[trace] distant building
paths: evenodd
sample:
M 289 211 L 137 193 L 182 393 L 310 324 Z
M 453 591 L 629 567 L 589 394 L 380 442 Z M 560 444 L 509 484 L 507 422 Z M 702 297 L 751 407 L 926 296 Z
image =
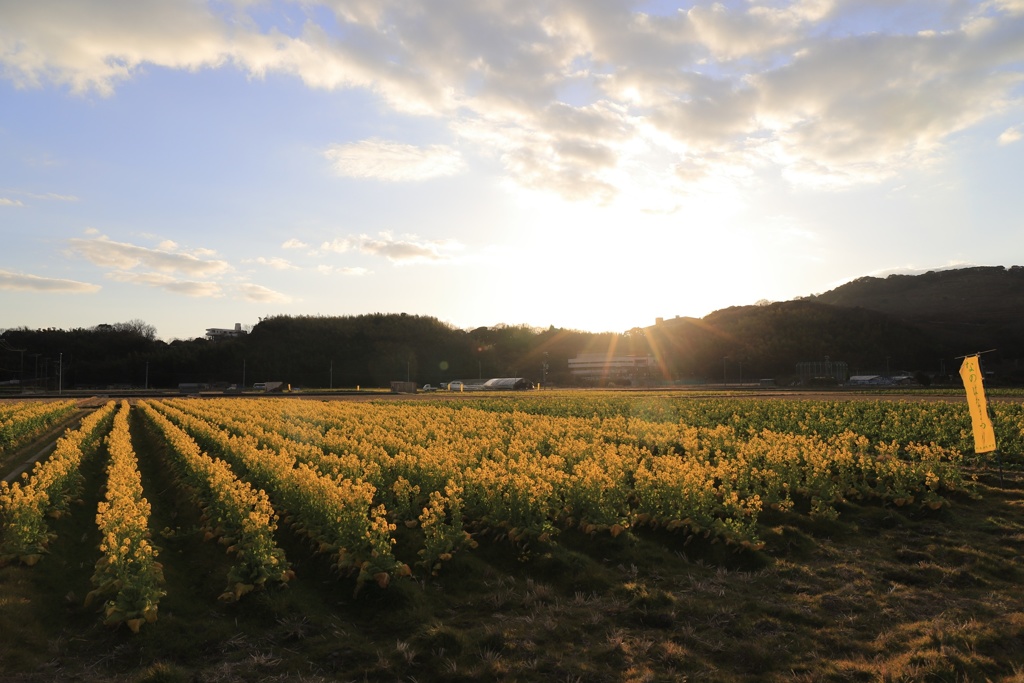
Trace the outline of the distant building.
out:
M 830 383 L 843 384 L 849 379 L 848 363 L 842 361 L 832 361 L 827 358 L 823 361 L 812 361 L 796 363 L 796 368 L 801 384 L 817 384 Z
M 246 333 L 242 328 L 241 323 L 236 323 L 234 328 L 206 328 L 206 338 L 213 341 L 217 340 L 240 337 L 245 335 Z
M 648 380 L 657 367 L 654 357 L 650 355 L 644 356 L 611 356 L 604 354 L 581 354 L 576 357 L 568 360 L 570 373 L 578 380 L 586 382 L 594 382 L 627 385 L 634 385 Z
M 391 393 L 402 394 L 413 394 L 417 393 L 417 386 L 415 382 L 411 381 L 390 381 L 390 387 Z

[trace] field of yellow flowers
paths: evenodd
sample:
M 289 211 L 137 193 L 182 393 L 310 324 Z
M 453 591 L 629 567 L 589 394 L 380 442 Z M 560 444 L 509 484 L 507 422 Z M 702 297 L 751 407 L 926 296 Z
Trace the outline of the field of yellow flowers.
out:
M 179 620 L 191 610 L 272 622 L 302 641 L 324 642 L 323 628 L 348 636 L 345 619 L 383 608 L 397 619 L 416 619 L 376 646 L 376 664 L 359 653 L 336 669 L 365 679 L 421 678 L 479 677 L 550 680 L 537 668 L 550 653 L 516 652 L 513 670 L 494 666 L 510 640 L 478 625 L 495 642 L 468 645 L 473 626 L 454 627 L 439 614 L 467 600 L 458 587 L 475 586 L 484 612 L 501 615 L 508 601 L 544 612 L 567 600 L 600 631 L 600 612 L 624 603 L 635 621 L 618 629 L 622 642 L 605 667 L 577 652 L 564 678 L 586 680 L 676 680 L 684 671 L 696 679 L 744 680 L 752 666 L 782 680 L 784 671 L 760 659 L 723 674 L 714 653 L 723 649 L 725 624 L 710 624 L 704 644 L 697 624 L 681 624 L 685 576 L 746 575 L 752 584 L 792 566 L 794 554 L 812 553 L 835 534 L 864 549 L 875 543 L 870 528 L 884 518 L 924 524 L 954 523 L 960 511 L 981 505 L 987 485 L 995 485 L 994 463 L 974 456 L 966 406 L 954 402 L 782 400 L 555 392 L 452 401 L 360 402 L 272 399 L 169 399 L 108 402 L 60 438 L 54 453 L 10 484 L 0 483 L 0 577 L 26 587 L 0 591 L 0 618 L 50 580 L 66 604 L 47 613 L 56 623 L 37 627 L 50 635 L 80 628 L 145 651 L 153 677 L 192 671 L 194 651 L 175 659 L 148 637 L 188 641 Z M 1002 451 L 1000 487 L 1016 479 L 1024 435 L 1024 409 L 1016 402 L 991 404 Z M 976 636 L 969 661 L 918 662 L 941 671 L 1018 675 L 1024 660 L 994 661 Z M 72 409 L 61 404 L 30 404 L 0 409 L 13 448 L 39 429 L 17 423 Z M 663 663 L 637 668 L 635 631 L 683 629 Z M 0 650 L 0 663 L 26 677 L 39 658 Z M 801 598 L 754 619 L 779 631 L 780 610 L 796 610 Z M 794 650 L 785 657 L 792 674 L 814 658 Z M 62 562 L 92 568 L 57 574 L 50 565 Z M 1004 617 L 1021 637 L 1024 613 Z M 414 632 L 428 645 L 393 645 Z M 566 593 L 539 581 L 553 571 Z M 325 673 L 331 656 L 311 655 Z M 835 671 L 868 668 L 849 660 Z M 902 675 L 914 668 L 902 660 L 893 670 Z M 1008 533 L 1009 543 L 1021 544 L 1024 533 Z M 21 646 L 40 646 L 29 632 Z M 962 612 L 953 621 L 984 618 Z

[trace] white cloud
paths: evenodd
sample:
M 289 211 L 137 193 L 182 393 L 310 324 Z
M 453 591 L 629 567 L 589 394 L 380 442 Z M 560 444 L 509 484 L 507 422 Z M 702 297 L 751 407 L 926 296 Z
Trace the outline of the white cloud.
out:
M 0 270 L 0 289 L 23 291 L 33 291 L 55 293 L 92 293 L 99 290 L 100 286 L 94 284 L 65 279 L 42 277 L 29 274 L 14 273 L 4 270 Z
M 113 271 L 106 274 L 107 278 L 118 282 L 151 287 L 174 293 L 197 298 L 220 297 L 223 293 L 221 285 L 215 282 L 179 279 L 164 273 L 146 273 L 119 271 Z
M 252 262 L 278 270 L 294 270 L 299 268 L 288 260 L 278 257 L 273 257 L 269 258 L 263 257 L 258 257 Z
M 248 301 L 258 303 L 287 303 L 292 301 L 291 297 L 263 286 L 251 283 L 243 283 L 236 286 L 235 289 L 239 297 Z
M 438 262 L 450 259 L 450 252 L 462 249 L 462 245 L 455 240 L 422 240 L 414 235 L 407 235 L 397 239 L 388 232 L 382 232 L 375 238 L 364 234 L 357 237 L 337 238 L 321 245 L 321 250 L 327 252 L 344 253 L 351 250 L 356 250 L 362 253 L 386 258 L 390 262 L 401 265 L 426 262 Z
M 337 273 L 346 276 L 352 276 L 357 277 L 370 274 L 372 271 L 362 267 L 337 267 L 327 264 L 320 264 L 315 269 L 322 274 L 329 275 Z
M 30 198 L 51 201 L 76 202 L 79 198 L 73 195 L 64 195 L 56 193 L 27 193 Z
M 301 249 L 308 248 L 309 245 L 295 238 L 291 238 L 284 242 L 281 247 L 285 249 Z
M 389 234 L 383 234 L 376 239 L 361 235 L 359 242 L 359 248 L 362 252 L 383 257 L 394 263 L 404 264 L 427 261 L 439 261 L 445 258 L 441 253 L 442 244 L 434 242 L 417 242 L 411 239 L 393 239 Z
M 207 276 L 231 270 L 230 264 L 222 260 L 206 259 L 187 253 L 173 251 L 178 246 L 165 242 L 162 246 L 169 247 L 153 249 L 127 243 L 113 241 L 102 236 L 94 239 L 74 238 L 68 240 L 71 253 L 85 258 L 96 265 L 123 270 L 130 270 L 138 266 L 154 269 L 164 273 L 179 272 L 195 277 Z
M 338 253 L 344 253 L 353 248 L 353 243 L 351 239 L 347 238 L 335 238 L 337 239 L 322 243 L 320 249 L 323 251 L 328 251 Z
M 78 197 L 70 195 L 63 195 L 55 193 L 38 193 L 8 188 L 1 191 L 6 193 L 23 196 L 33 200 L 71 202 L 78 201 Z M 8 198 L 0 197 L 0 206 L 8 205 L 21 206 L 25 205 L 21 200 Z M 0 54 L 0 78 L 3 74 L 3 58 Z
M 117 84 L 131 77 L 143 63 L 149 63 L 174 68 L 191 68 L 222 63 L 228 55 L 229 35 L 228 25 L 200 3 L 168 4 L 155 0 L 141 0 L 120 7 L 103 1 L 50 0 L 41 2 L 4 4 L 0 26 L 0 51 L 4 64 L 4 74 L 19 87 L 33 87 L 50 80 L 81 94 L 93 90 L 109 96 Z
M 847 185 L 884 179 L 911 165 L 918 165 L 935 155 L 949 136 L 976 124 L 1007 107 L 1010 87 L 1021 78 L 993 68 L 989 41 L 1000 41 L 995 28 L 972 35 L 965 32 L 907 36 L 859 36 L 816 44 L 788 65 L 749 79 L 759 94 L 756 115 L 763 133 L 770 134 L 771 141 L 761 146 L 766 158 L 783 168 L 792 180 L 809 184 Z
M 372 271 L 362 267 L 342 267 L 335 270 L 345 276 L 361 277 L 372 273 Z
M 245 281 L 226 285 L 218 280 L 234 269 L 226 261 L 203 257 L 215 254 L 212 250 L 202 248 L 194 249 L 189 253 L 182 251 L 178 243 L 164 239 L 156 249 L 111 240 L 105 236 L 93 238 L 76 238 L 68 240 L 69 251 L 109 270 L 104 277 L 117 282 L 150 287 L 194 298 L 216 298 L 224 296 L 226 291 L 244 300 L 264 303 L 289 302 L 292 298 L 261 285 Z M 277 269 L 295 269 L 294 265 L 284 259 L 259 257 L 251 262 Z
M 753 170 L 779 169 L 791 183 L 833 187 L 875 182 L 936 157 L 950 137 L 1018 104 L 1024 58 L 1024 3 L 1020 0 L 859 3 L 848 0 L 798 0 L 770 3 L 697 1 L 664 16 L 644 14 L 626 3 L 517 0 L 426 2 L 422 0 L 353 0 L 342 3 L 286 3 L 287 13 L 274 4 L 138 1 L 124 7 L 101 0 L 42 0 L 7 4 L 0 11 L 0 76 L 23 88 L 55 83 L 77 92 L 108 94 L 148 65 L 187 70 L 233 66 L 257 77 L 272 73 L 293 75 L 312 87 L 368 89 L 393 111 L 444 118 L 459 139 L 500 162 L 508 179 L 519 186 L 605 203 L 638 191 L 636 178 L 675 177 L 653 189 L 667 196 L 652 203 L 669 206 L 699 178 L 741 185 Z M 406 182 L 451 175 L 466 169 L 464 154 L 450 146 L 415 146 L 375 138 L 324 150 L 336 173 L 350 177 Z M 305 23 L 294 23 L 294 12 L 305 13 Z
M 1007 129 L 999 136 L 998 143 L 1005 146 L 1016 142 L 1020 140 L 1024 137 L 1024 132 L 1021 131 L 1024 126 L 1018 125 Z
M 465 163 L 457 150 L 441 145 L 421 147 L 376 139 L 371 139 L 355 143 L 331 146 L 324 152 L 336 173 L 342 176 L 390 181 L 417 181 L 457 174 L 465 168 Z

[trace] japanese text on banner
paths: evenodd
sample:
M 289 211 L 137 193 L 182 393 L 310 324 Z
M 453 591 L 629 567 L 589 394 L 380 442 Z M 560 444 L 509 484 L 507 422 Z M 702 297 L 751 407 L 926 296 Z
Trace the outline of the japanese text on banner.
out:
M 965 386 L 972 423 L 976 453 L 986 453 L 996 450 L 996 445 L 994 431 L 989 415 L 983 385 L 978 355 L 965 357 L 959 372 Z

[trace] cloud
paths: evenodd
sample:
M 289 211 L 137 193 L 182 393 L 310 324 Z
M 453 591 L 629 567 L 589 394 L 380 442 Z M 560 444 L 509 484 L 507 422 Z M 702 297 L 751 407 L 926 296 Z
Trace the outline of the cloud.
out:
M 56 293 L 94 293 L 102 288 L 98 285 L 71 280 L 42 277 L 28 274 L 14 273 L 4 270 L 0 270 L 0 290 L 34 291 Z
M 221 285 L 215 282 L 207 281 L 198 281 L 179 279 L 163 273 L 144 273 L 120 271 L 113 271 L 106 274 L 107 278 L 118 282 L 151 287 L 164 290 L 173 293 L 198 298 L 215 298 L 224 295 Z
M 337 267 L 327 264 L 320 264 L 315 269 L 322 274 L 329 275 L 336 273 L 346 276 L 360 277 L 369 274 L 373 272 L 363 267 Z
M 252 262 L 278 270 L 294 270 L 299 268 L 288 260 L 278 257 L 273 257 L 269 258 L 259 257 L 252 261 Z
M 372 271 L 362 267 L 342 267 L 335 270 L 345 276 L 361 277 L 372 273 Z
M 372 179 L 388 181 L 418 181 L 454 175 L 465 169 L 465 163 L 457 150 L 443 145 L 420 147 L 377 139 L 370 139 L 355 143 L 331 146 L 324 153 L 337 174 L 347 177 Z
M 881 180 L 936 153 L 946 138 L 983 120 L 1007 106 L 1009 90 L 1021 77 L 991 69 L 990 42 L 999 40 L 996 28 L 983 28 L 972 34 L 967 32 L 902 36 L 858 36 L 816 44 L 788 65 L 750 79 L 759 94 L 755 116 L 762 132 L 772 140 L 761 148 L 765 155 L 801 182 L 823 182 L 843 185 Z
M 56 193 L 27 193 L 30 198 L 51 201 L 75 202 L 80 200 L 78 197 L 73 195 L 64 195 Z
M 192 254 L 176 251 L 177 245 L 172 242 L 163 242 L 162 248 L 152 249 L 127 243 L 113 241 L 103 236 L 94 239 L 74 238 L 67 240 L 72 254 L 83 257 L 96 265 L 123 270 L 130 270 L 138 266 L 142 266 L 166 273 L 180 272 L 193 277 L 202 277 L 225 272 L 231 270 L 230 264 L 222 260 L 200 258 Z
M 282 243 L 281 247 L 285 249 L 301 249 L 308 248 L 309 245 L 295 238 L 291 238 Z
M 156 249 L 111 240 L 104 236 L 93 238 L 75 238 L 68 240 L 71 253 L 85 258 L 98 266 L 111 269 L 104 277 L 117 282 L 149 287 L 194 298 L 218 298 L 225 295 L 226 286 L 216 280 L 234 269 L 224 260 L 205 258 L 214 255 L 210 249 L 196 249 L 189 253 L 183 252 L 178 244 L 170 240 L 163 240 Z M 227 286 L 227 291 L 244 300 L 263 303 L 284 302 L 291 301 L 290 297 L 255 283 L 243 282 Z M 252 261 L 276 269 L 296 268 L 285 259 L 260 257 Z
M 998 141 L 999 144 L 1005 146 L 1019 141 L 1024 135 L 1022 129 L 1024 126 L 1018 125 L 1007 129 L 999 136 Z
M 4 191 L 14 194 L 17 194 L 31 199 L 45 201 L 50 201 L 73 202 L 78 201 L 78 197 L 71 195 L 63 195 L 55 193 L 38 193 L 9 189 Z M 0 197 L 0 206 L 24 206 L 24 203 L 20 200 Z M 0 76 L 2 76 L 2 56 L 0 56 Z
M 320 249 L 323 251 L 338 253 L 344 253 L 353 248 L 354 242 L 352 238 L 335 238 L 337 239 L 322 243 Z
M 394 263 L 409 263 L 444 260 L 445 258 L 440 252 L 441 244 L 434 242 L 417 242 L 410 240 L 396 240 L 383 233 L 379 239 L 375 239 L 364 236 L 360 237 L 359 249 L 365 253 L 384 257 Z
M 376 239 L 364 234 L 357 237 L 338 238 L 321 244 L 321 250 L 327 252 L 344 253 L 351 250 L 356 250 L 365 254 L 384 257 L 390 262 L 401 265 L 416 263 L 446 261 L 451 257 L 446 252 L 462 249 L 462 245 L 453 240 L 437 240 L 423 241 L 413 234 L 397 239 L 388 232 L 382 232 Z
M 292 301 L 291 297 L 263 286 L 251 283 L 243 283 L 235 287 L 236 293 L 242 298 L 248 301 L 258 303 L 287 303 Z
M 139 0 L 123 7 L 104 0 L 42 0 L 7 4 L 0 11 L 0 76 L 23 88 L 55 84 L 77 93 L 108 95 L 149 65 L 184 70 L 232 67 L 258 78 L 271 73 L 295 76 L 310 88 L 367 90 L 391 111 L 446 120 L 460 147 L 411 145 L 375 138 L 327 148 L 323 153 L 339 175 L 397 182 L 442 177 L 465 171 L 464 148 L 496 160 L 509 183 L 579 201 L 610 203 L 642 190 L 667 195 L 654 204 L 667 205 L 705 179 L 742 186 L 754 171 L 780 172 L 791 184 L 837 187 L 876 182 L 939 156 L 950 137 L 1019 105 L 1024 73 L 1024 4 L 1021 0 L 860 2 L 845 0 L 794 0 L 787 2 L 688 2 L 683 9 L 660 14 L 643 11 L 644 3 L 517 0 L 427 2 L 423 0 L 361 0 L 299 3 L 205 2 L 175 3 Z M 652 188 L 646 178 L 667 178 Z
M 44 2 L 6 4 L 3 9 L 3 27 L 0 31 L 0 51 L 4 64 L 4 74 L 19 87 L 33 87 L 49 81 L 71 88 L 75 92 L 97 91 L 102 95 L 110 95 L 117 84 L 133 76 L 142 64 L 147 63 L 174 68 L 191 68 L 222 63 L 228 55 L 229 33 L 227 25 L 202 4 L 167 5 L 156 0 L 143 0 L 119 7 L 102 1 L 57 0 Z

